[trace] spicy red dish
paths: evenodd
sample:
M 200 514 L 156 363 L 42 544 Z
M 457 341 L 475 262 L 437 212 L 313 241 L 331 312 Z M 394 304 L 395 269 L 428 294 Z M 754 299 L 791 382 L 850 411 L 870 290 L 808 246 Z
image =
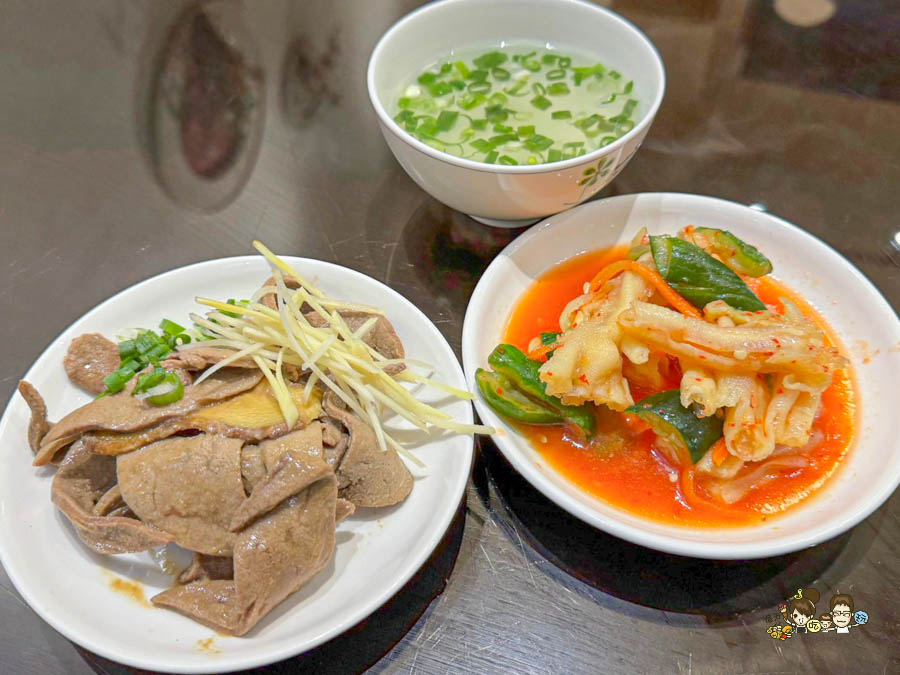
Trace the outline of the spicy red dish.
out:
M 639 235 L 631 245 L 581 254 L 549 270 L 516 303 L 501 344 L 489 358 L 493 371 L 479 371 L 479 387 L 488 404 L 510 421 L 557 471 L 584 491 L 628 512 L 663 523 L 696 526 L 752 525 L 767 520 L 808 497 L 829 479 L 853 443 L 856 403 L 852 373 L 825 321 L 797 294 L 769 276 L 772 264 L 756 249 L 723 230 L 686 228 L 675 237 Z

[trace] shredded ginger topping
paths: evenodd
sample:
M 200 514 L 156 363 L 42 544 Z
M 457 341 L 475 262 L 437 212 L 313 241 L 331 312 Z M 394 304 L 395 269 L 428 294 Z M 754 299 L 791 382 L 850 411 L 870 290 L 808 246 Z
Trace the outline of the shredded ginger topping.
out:
M 317 383 L 321 383 L 362 419 L 372 425 L 381 450 L 392 448 L 421 467 L 421 462 L 388 433 L 381 420 L 393 412 L 422 430 L 442 429 L 461 434 L 491 434 L 495 429 L 482 425 L 458 423 L 449 414 L 416 399 L 404 383 L 431 386 L 460 399 L 472 400 L 472 394 L 431 379 L 432 367 L 415 359 L 388 359 L 362 340 L 384 313 L 378 308 L 331 299 L 260 242 L 252 243 L 271 265 L 275 285 L 261 288 L 244 307 L 197 296 L 197 303 L 213 308 L 206 316 L 191 314 L 192 320 L 214 338 L 201 344 L 232 349 L 234 354 L 206 370 L 201 379 L 241 358 L 250 357 L 264 374 L 273 390 L 286 423 L 292 428 L 300 414 L 284 378 L 283 365 L 293 365 L 308 373 L 303 399 L 307 401 Z M 339 310 L 363 311 L 374 315 L 354 332 L 340 315 Z M 305 304 L 328 322 L 321 326 L 312 326 L 301 310 Z M 261 297 L 274 292 L 277 311 L 259 302 Z M 393 375 L 384 370 L 402 363 L 406 368 Z M 413 372 L 412 366 L 428 368 L 428 375 Z M 287 288 L 286 277 L 299 286 L 296 290 Z

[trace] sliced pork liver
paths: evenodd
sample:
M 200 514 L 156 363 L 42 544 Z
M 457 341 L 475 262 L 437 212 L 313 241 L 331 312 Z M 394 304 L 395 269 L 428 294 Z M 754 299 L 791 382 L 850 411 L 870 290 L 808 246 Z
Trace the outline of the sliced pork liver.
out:
M 73 524 L 83 542 L 98 553 L 111 554 L 137 552 L 165 545 L 173 540 L 169 534 L 133 518 L 95 514 L 95 506 L 116 484 L 115 459 L 92 454 L 86 443 L 79 441 L 72 446 L 54 477 L 51 490 L 52 501 Z
M 392 505 L 405 500 L 413 488 L 413 478 L 398 454 L 390 448 L 383 452 L 378 445 L 374 432 L 370 426 L 358 419 L 356 415 L 336 404 L 330 393 L 324 400 L 324 408 L 329 415 L 342 423 L 349 433 L 349 444 L 338 465 L 337 472 L 340 495 L 358 507 L 379 507 Z
M 213 435 L 202 434 L 190 437 L 174 437 L 156 442 L 117 458 L 118 484 L 125 502 L 141 520 L 171 534 L 177 544 L 203 554 L 220 556 L 232 554 L 234 537 L 229 528 L 233 515 L 245 499 L 241 473 L 241 447 L 244 441 Z
M 103 379 L 120 367 L 120 357 L 117 345 L 100 334 L 90 333 L 75 338 L 70 344 L 63 362 L 65 370 L 70 380 L 75 384 L 96 396 L 105 390 Z
M 351 330 L 355 331 L 373 316 L 378 316 L 378 321 L 362 340 L 387 359 L 404 358 L 405 352 L 402 343 L 393 326 L 386 317 L 365 312 L 348 310 L 338 311 Z M 328 321 L 315 311 L 304 311 L 304 315 L 311 325 L 318 327 L 328 325 Z M 270 293 L 261 297 L 260 302 L 273 310 L 278 310 L 274 293 Z M 390 374 L 395 374 L 405 368 L 401 363 L 384 369 Z M 293 289 L 299 288 L 297 281 L 289 277 L 285 279 L 286 288 Z M 263 286 L 275 286 L 274 278 L 268 278 Z M 310 309 L 308 305 L 304 305 L 305 309 Z
M 335 525 L 337 490 L 334 474 L 328 473 L 298 494 L 285 501 L 273 511 L 256 520 L 238 536 L 234 557 L 237 601 L 242 610 L 241 619 L 234 634 L 242 635 L 252 628 L 262 617 L 326 566 L 333 554 L 335 542 Z M 267 542 L 265 546 L 258 546 L 259 541 Z
M 316 425 L 319 435 L 319 447 L 315 448 L 315 432 L 310 428 L 287 435 L 277 443 L 261 448 L 259 454 L 267 470 L 264 478 L 257 483 L 247 501 L 246 513 L 234 520 L 239 524 L 234 547 L 234 580 L 207 579 L 176 586 L 154 597 L 153 604 L 178 611 L 217 630 L 236 635 L 244 635 L 270 610 L 298 589 L 327 564 L 333 554 L 336 513 L 338 508 L 336 478 L 322 457 L 320 428 Z M 296 491 L 269 511 L 272 495 Z
M 263 376 L 260 371 L 224 368 L 199 384 L 186 387 L 183 398 L 178 402 L 162 407 L 154 406 L 141 399 L 131 396 L 128 390 L 93 401 L 67 415 L 44 436 L 34 462 L 35 466 L 48 463 L 58 451 L 73 442 L 87 432 L 98 431 L 132 432 L 141 430 L 181 416 L 207 403 L 233 396 L 255 386 Z
M 189 414 L 140 431 L 123 433 L 103 431 L 86 433 L 84 437 L 93 443 L 93 450 L 98 454 L 118 455 L 127 453 L 150 443 L 187 430 L 238 438 L 248 441 L 259 441 L 282 436 L 288 431 L 275 398 L 268 383 L 262 380 L 258 385 L 229 399 L 201 407 Z M 301 415 L 296 426 L 303 427 L 322 413 L 317 395 L 306 405 L 297 404 Z
M 312 482 L 333 474 L 333 470 L 324 460 L 322 446 L 322 431 L 320 423 L 314 422 L 306 428 L 259 444 L 258 448 L 266 471 L 265 476 L 254 485 L 251 494 L 238 508 L 233 516 L 230 527 L 233 532 L 243 530 L 254 520 L 268 513 L 285 500 L 298 493 Z
M 373 317 L 377 317 L 376 323 L 363 338 L 363 341 L 387 359 L 401 359 L 405 357 L 404 347 L 391 322 L 384 316 L 363 312 L 345 310 L 339 313 L 351 331 L 355 332 L 367 321 Z M 316 312 L 308 312 L 303 314 L 312 326 L 317 327 L 328 325 L 328 321 Z M 385 368 L 385 372 L 392 375 L 404 370 L 404 364 L 396 364 Z
M 236 599 L 235 580 L 201 580 L 183 585 L 177 585 L 155 596 L 151 600 L 153 605 L 174 610 L 217 631 L 230 634 L 239 635 L 237 631 L 241 623 L 241 608 Z
M 234 355 L 235 351 L 217 347 L 205 347 L 201 344 L 181 349 L 160 365 L 169 368 L 180 367 L 193 371 L 203 370 L 208 367 Z M 250 356 L 246 356 L 231 362 L 228 367 L 254 369 L 259 368 Z
M 23 379 L 18 386 L 18 390 L 30 408 L 31 415 L 27 433 L 28 442 L 33 454 L 37 454 L 42 440 L 53 426 L 47 419 L 47 406 L 35 387 Z
M 192 564 L 180 574 L 177 581 L 182 585 L 197 581 L 220 580 L 233 580 L 234 571 L 233 566 L 233 558 L 229 556 L 211 556 L 194 552 Z

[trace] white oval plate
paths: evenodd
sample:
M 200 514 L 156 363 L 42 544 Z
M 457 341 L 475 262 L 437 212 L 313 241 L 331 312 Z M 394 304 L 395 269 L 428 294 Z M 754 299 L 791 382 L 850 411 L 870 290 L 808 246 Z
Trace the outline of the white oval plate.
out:
M 755 527 L 695 528 L 667 525 L 640 518 L 586 494 L 556 472 L 531 446 L 477 397 L 476 408 L 483 422 L 504 430 L 493 439 L 509 462 L 536 488 L 562 508 L 595 527 L 632 542 L 671 553 L 711 559 L 739 559 L 772 556 L 812 546 L 840 534 L 865 518 L 889 497 L 900 482 L 900 421 L 897 385 L 900 380 L 900 320 L 879 292 L 853 265 L 821 241 L 801 229 L 771 215 L 732 202 L 696 195 L 659 193 L 618 196 L 584 205 L 545 220 L 508 245 L 483 274 L 472 296 L 465 317 L 462 346 L 464 368 L 471 391 L 475 391 L 474 374 L 477 367 L 487 367 L 486 357 L 500 341 L 510 314 L 523 291 L 552 266 L 583 252 L 628 242 L 645 225 L 651 233 L 671 233 L 688 224 L 726 228 L 756 245 L 774 262 L 773 275 L 801 294 L 824 316 L 842 341 L 856 374 L 861 408 L 856 444 L 834 476 L 818 494 L 779 517 Z
M 423 564 L 444 535 L 460 503 L 469 476 L 473 454 L 473 438 L 465 436 L 423 438 L 412 430 L 403 433 L 421 441 L 414 451 L 427 468 L 410 467 L 416 477 L 414 489 L 405 503 L 388 509 L 363 509 L 339 525 L 334 562 L 270 613 L 244 638 L 225 637 L 173 612 L 144 606 L 109 588 L 115 575 L 143 583 L 147 598 L 173 584 L 147 554 L 97 556 L 80 542 L 69 522 L 50 503 L 51 468 L 33 469 L 26 439 L 29 410 L 19 395 L 15 393 L 0 423 L 0 558 L 17 590 L 42 618 L 72 641 L 107 658 L 144 669 L 189 673 L 219 672 L 254 667 L 284 659 L 314 647 L 354 625 L 387 601 Z M 53 420 L 89 401 L 89 396 L 69 383 L 61 363 L 70 340 L 83 332 L 98 332 L 111 337 L 126 327 L 156 327 L 164 316 L 181 323 L 200 307 L 193 302 L 195 294 L 220 299 L 248 297 L 270 273 L 262 258 L 249 256 L 209 261 L 170 271 L 124 290 L 80 318 L 50 345 L 25 376 L 44 396 Z M 434 364 L 436 377 L 454 387 L 465 388 L 463 373 L 451 348 L 432 322 L 408 300 L 381 283 L 355 271 L 326 262 L 290 257 L 284 258 L 333 297 L 382 307 L 403 341 L 408 355 Z M 467 401 L 448 402 L 445 394 L 425 391 L 418 395 L 465 423 L 472 422 L 472 407 Z M 405 428 L 394 419 L 387 426 Z

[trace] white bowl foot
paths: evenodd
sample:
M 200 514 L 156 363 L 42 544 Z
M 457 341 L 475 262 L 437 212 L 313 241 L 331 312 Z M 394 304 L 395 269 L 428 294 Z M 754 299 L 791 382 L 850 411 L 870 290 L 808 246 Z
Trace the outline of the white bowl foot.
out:
M 505 220 L 479 217 L 469 214 L 469 217 L 478 222 L 489 226 L 503 228 L 518 228 L 532 225 L 542 219 L 538 218 L 519 220 Z

